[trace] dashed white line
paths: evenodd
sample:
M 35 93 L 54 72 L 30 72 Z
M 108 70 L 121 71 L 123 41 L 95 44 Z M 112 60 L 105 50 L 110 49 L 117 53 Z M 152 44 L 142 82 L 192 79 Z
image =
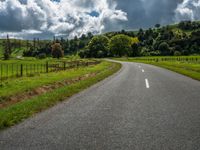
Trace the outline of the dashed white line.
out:
M 142 69 L 143 74 L 144 73 L 144 69 Z
M 146 80 L 145 78 L 146 88 L 150 88 L 149 82 L 147 78 Z
M 138 67 L 141 68 L 141 66 Z

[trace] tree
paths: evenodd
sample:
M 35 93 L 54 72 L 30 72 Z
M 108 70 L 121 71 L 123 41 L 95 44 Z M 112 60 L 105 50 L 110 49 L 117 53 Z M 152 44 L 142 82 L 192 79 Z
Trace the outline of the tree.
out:
M 111 53 L 115 56 L 121 57 L 127 55 L 125 56 L 129 55 L 129 54 L 131 51 L 132 42 L 132 38 L 128 37 L 130 36 L 120 34 L 118 35 L 117 35 L 111 38 L 109 45 Z
M 132 42 L 131 48 L 132 46 L 131 53 L 129 53 L 129 56 L 136 57 L 134 56 L 139 56 L 139 42 L 140 42 L 138 38 L 137 37 L 131 38 Z
M 109 40 L 106 36 L 100 35 L 101 36 L 97 36 L 93 37 L 91 41 L 89 42 L 88 47 L 88 48 L 90 52 L 91 57 L 102 58 L 102 57 L 106 57 L 108 53 L 108 50 Z
M 4 52 L 3 56 L 4 54 L 4 59 L 7 60 L 10 58 L 11 52 L 11 45 L 9 37 L 9 35 L 7 35 L 7 38 L 5 42 L 4 43 Z
M 162 42 L 159 46 L 158 48 L 161 52 L 162 55 L 169 55 L 170 53 L 170 51 L 168 43 L 164 42 Z
M 77 52 L 78 50 L 78 45 L 79 47 L 78 43 L 79 45 L 79 40 L 77 39 L 78 40 L 74 39 L 71 39 L 69 42 L 69 53 L 72 53 L 70 54 Z
M 138 30 L 140 31 L 137 33 L 137 36 L 140 41 L 144 41 L 145 39 L 144 35 L 145 37 L 144 32 L 142 28 Z
M 156 28 L 160 28 L 161 25 L 160 24 L 156 24 L 155 26 Z
M 59 60 L 59 58 L 64 56 L 64 51 L 63 53 L 62 47 L 60 43 L 54 43 L 52 46 L 52 54 L 53 58 L 58 58 Z
M 90 32 L 87 33 L 87 38 L 92 39 L 93 38 L 93 34 Z

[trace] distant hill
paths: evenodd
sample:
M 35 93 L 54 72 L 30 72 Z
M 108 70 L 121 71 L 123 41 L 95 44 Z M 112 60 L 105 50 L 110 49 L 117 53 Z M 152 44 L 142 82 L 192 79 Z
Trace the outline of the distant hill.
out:
M 156 24 L 154 28 L 144 29 L 140 29 L 133 31 L 126 31 L 124 30 L 116 32 L 110 32 L 101 34 L 109 39 L 119 34 L 126 35 L 132 38 L 136 37 L 139 39 L 139 43 L 136 45 L 132 45 L 132 49 L 130 51 L 127 55 L 133 56 L 154 56 L 177 55 L 189 55 L 200 54 L 200 21 L 182 21 L 182 22 L 175 24 L 163 26 Z M 11 57 L 15 57 L 25 55 L 23 56 L 28 56 L 35 57 L 45 53 L 46 57 L 51 55 L 51 46 L 53 41 L 41 41 L 37 39 L 31 41 L 15 39 L 9 39 L 12 47 L 12 52 Z M 76 37 L 70 40 L 61 38 L 62 39 L 55 39 L 54 42 L 59 42 L 62 46 L 65 54 L 68 55 L 75 54 L 81 50 L 84 57 L 84 51 L 88 52 L 88 45 L 91 40 L 94 36 L 90 33 L 86 35 L 82 35 L 80 38 Z M 3 46 L 6 39 L 0 39 L 0 57 L 4 56 L 3 55 Z M 107 54 L 101 56 L 104 57 L 108 56 Z M 89 57 L 95 57 L 94 55 Z M 109 56 L 112 56 L 110 53 Z

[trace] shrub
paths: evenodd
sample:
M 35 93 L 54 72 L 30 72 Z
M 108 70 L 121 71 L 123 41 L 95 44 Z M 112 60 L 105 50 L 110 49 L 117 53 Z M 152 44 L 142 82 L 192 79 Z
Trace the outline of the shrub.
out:
M 45 53 L 41 53 L 36 57 L 39 59 L 45 59 L 46 58 L 46 54 Z
M 64 50 L 63 52 L 62 47 L 60 43 L 54 43 L 52 46 L 52 57 L 54 58 L 58 58 L 59 60 L 59 58 L 64 56 Z
M 159 46 L 158 48 L 161 52 L 162 55 L 169 55 L 170 53 L 170 51 L 168 43 L 164 42 L 162 42 Z

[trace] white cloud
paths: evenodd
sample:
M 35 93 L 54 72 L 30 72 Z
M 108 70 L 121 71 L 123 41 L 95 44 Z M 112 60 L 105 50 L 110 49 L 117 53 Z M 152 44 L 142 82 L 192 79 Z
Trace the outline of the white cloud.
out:
M 97 33 L 101 33 L 105 29 L 109 19 L 109 24 L 113 22 L 120 21 L 127 21 L 127 14 L 121 10 L 117 9 L 117 3 L 113 0 L 60 0 L 60 2 L 57 2 L 49 0 L 6 0 L 4 1 L 0 1 L 0 32 L 4 33 L 8 31 L 14 33 L 20 33 L 23 37 L 23 34 L 30 34 L 23 31 L 37 31 L 37 34 L 42 33 L 54 34 L 58 35 L 65 34 L 71 37 L 77 35 L 79 36 L 84 33 L 90 32 Z M 100 15 L 96 16 L 88 15 L 93 11 L 97 12 Z M 34 32 L 30 33 L 31 34 L 35 34 Z
M 200 19 L 200 0 L 184 0 L 181 4 L 180 3 L 175 11 L 175 19 L 176 21 L 187 20 L 196 20 Z

